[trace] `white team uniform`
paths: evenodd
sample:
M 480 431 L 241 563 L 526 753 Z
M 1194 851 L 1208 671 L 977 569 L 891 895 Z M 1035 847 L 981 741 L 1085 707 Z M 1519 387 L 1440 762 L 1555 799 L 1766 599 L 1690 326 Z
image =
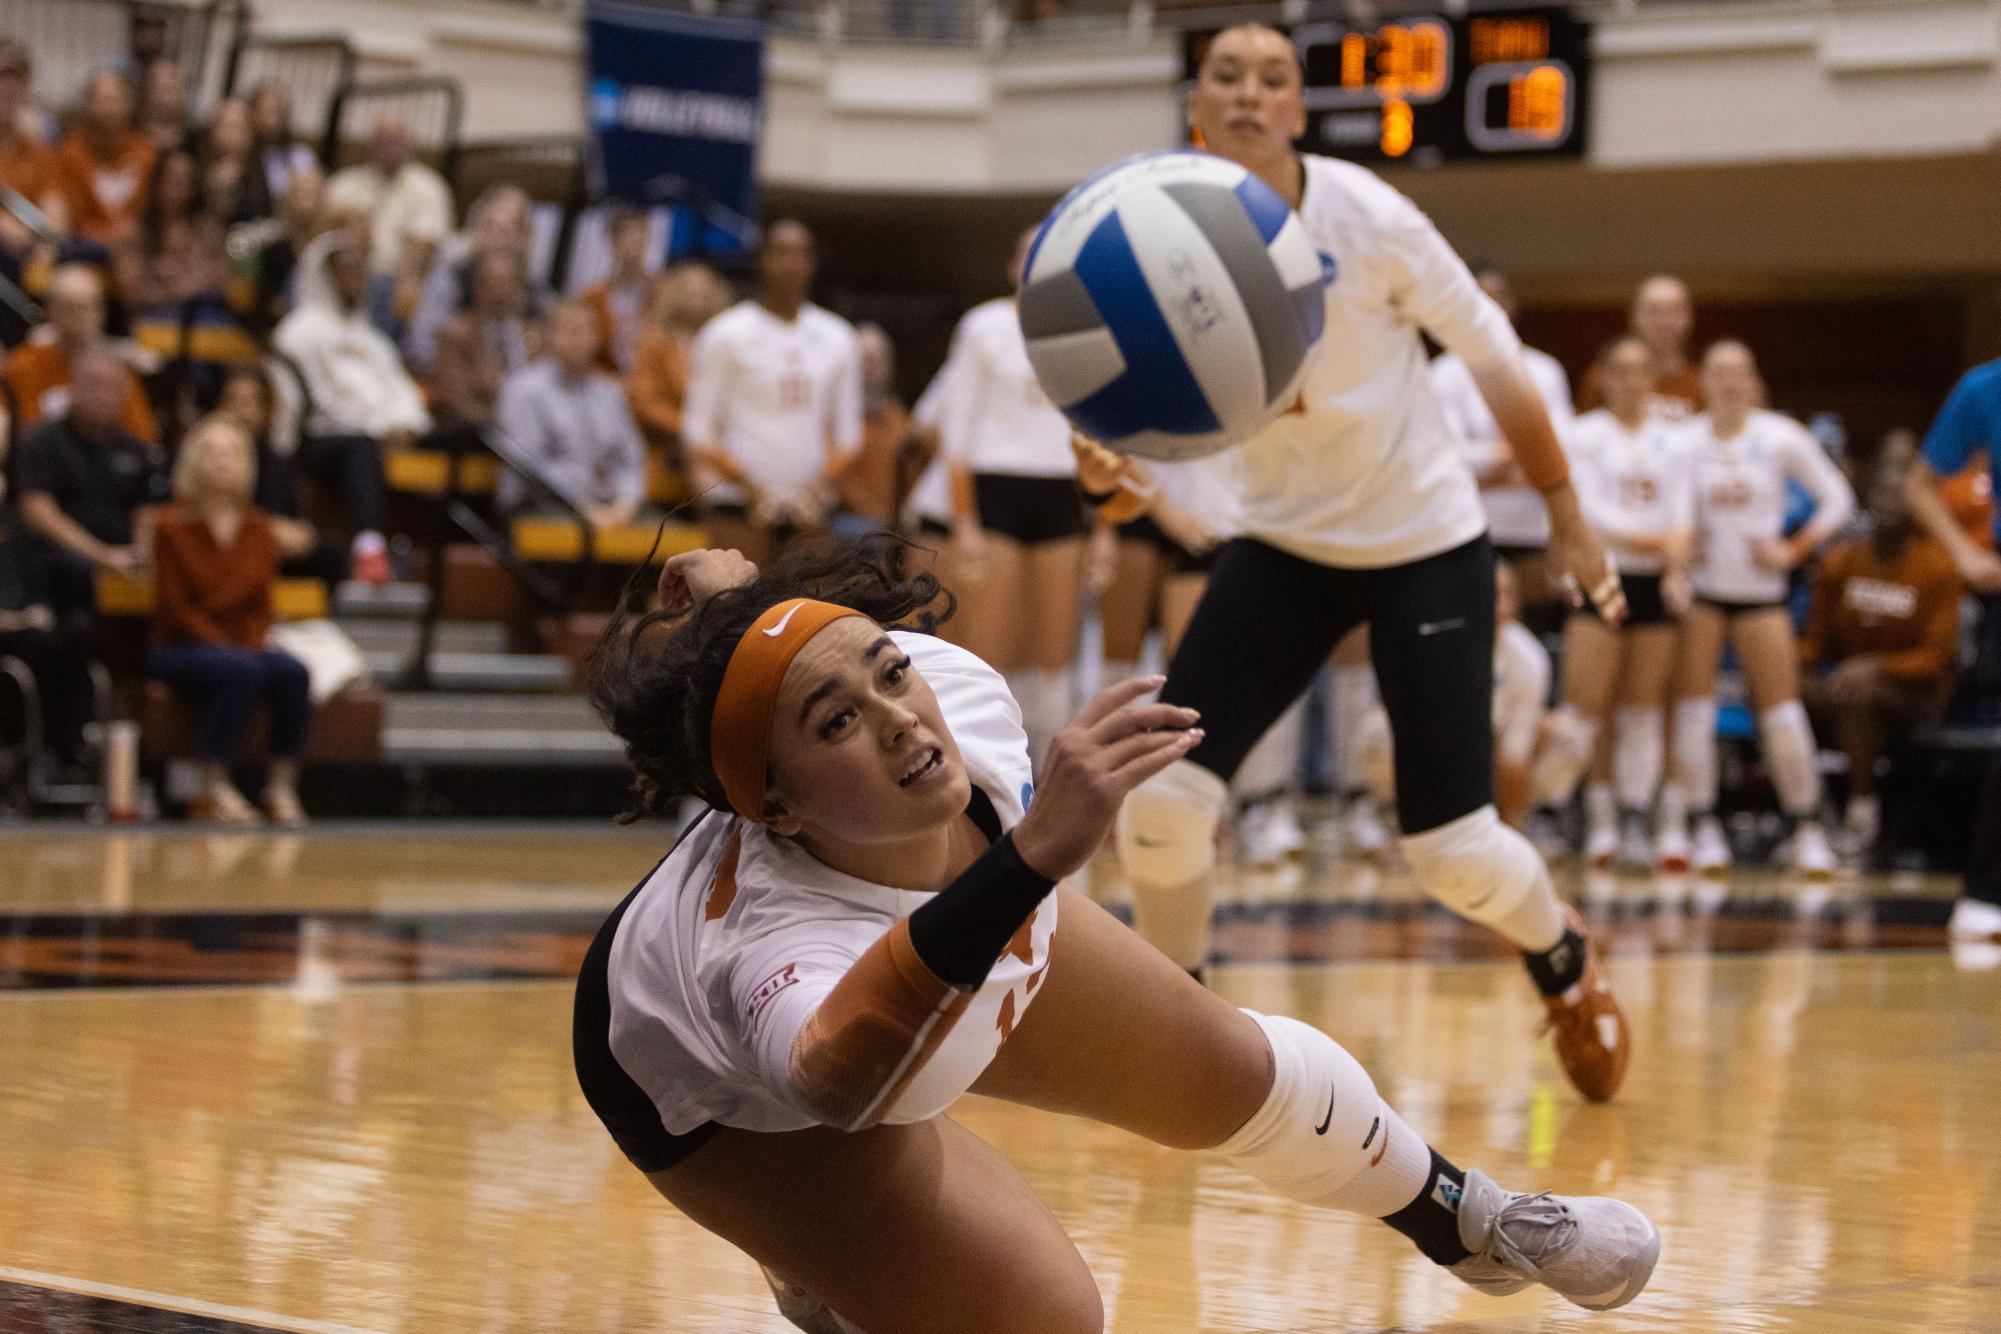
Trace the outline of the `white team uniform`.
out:
M 984 302 L 966 313 L 955 332 L 947 363 L 952 368 L 947 399 L 939 419 L 944 454 L 974 473 L 1053 478 L 1071 478 L 1076 472 L 1069 422 L 1046 396 L 1031 366 L 1014 301 L 1004 298 Z
M 1752 553 L 1757 541 L 1781 537 L 1789 478 L 1798 481 L 1814 500 L 1816 525 L 1837 526 L 1853 513 L 1855 498 L 1847 480 L 1810 433 L 1798 421 L 1769 410 L 1753 410 L 1741 431 L 1728 442 L 1717 440 L 1709 414 L 1698 415 L 1687 424 L 1692 446 L 1698 551 L 1690 582 L 1697 597 L 1728 603 L 1776 603 L 1786 596 L 1787 574 L 1761 566 Z
M 1478 475 L 1511 458 L 1511 451 L 1463 357 L 1448 351 L 1431 362 L 1429 372 L 1432 389 L 1469 467 Z M 1532 486 L 1515 483 L 1479 489 L 1491 539 L 1501 546 L 1539 548 L 1547 545 L 1551 531 L 1546 506 L 1540 494 Z M 1521 355 L 1560 439 L 1566 439 L 1574 416 L 1569 379 L 1561 364 L 1541 350 L 1524 347 Z
M 1158 497 L 1193 519 L 1219 544 L 1240 532 L 1242 524 L 1238 490 L 1239 461 L 1235 450 L 1226 450 L 1210 456 L 1178 461 L 1149 461 L 1144 466 L 1158 490 Z
M 1302 388 L 1305 411 L 1282 416 L 1240 448 L 1244 533 L 1303 559 L 1336 567 L 1377 568 L 1410 563 L 1469 543 L 1487 526 L 1479 494 L 1430 384 L 1421 328 L 1473 366 L 1490 365 L 1519 354 L 1521 343 L 1500 308 L 1480 290 L 1463 263 L 1416 205 L 1364 167 L 1316 155 L 1302 155 L 1306 186 L 1298 214 L 1333 273 L 1325 292 L 1326 330 L 1310 358 Z
M 651 1100 L 668 1134 L 684 1134 L 710 1121 L 761 1133 L 797 1130 L 819 1123 L 793 1092 L 788 1075 L 792 1045 L 807 1019 L 860 955 L 932 895 L 889 888 L 837 872 L 763 826 L 711 812 L 689 833 L 632 898 L 613 940 L 609 963 L 610 1047 L 619 1065 Z M 1003 830 L 1018 824 L 1032 791 L 1027 747 L 1017 708 L 1001 677 L 977 657 L 931 636 L 893 630 L 891 636 L 931 687 L 973 782 L 991 801 Z M 1058 900 L 1052 891 L 995 966 L 942 1045 L 883 1117 L 892 1124 L 918 1121 L 941 1113 L 963 1094 L 994 1056 L 1032 1001 L 1048 964 Z M 734 896 L 717 875 L 735 847 Z
M 1608 410 L 1600 408 L 1578 417 L 1566 441 L 1581 507 L 1623 574 L 1658 574 L 1664 567 L 1658 552 L 1636 550 L 1630 545 L 1633 538 L 1695 528 L 1694 441 L 1684 424 L 1650 414 L 1636 431 L 1630 431 Z
M 927 519 L 950 529 L 954 519 L 948 464 L 942 448 L 933 457 L 915 483 L 906 499 L 903 516 L 906 526 L 914 527 L 919 521 Z M 918 399 L 910 413 L 913 426 L 939 429 L 943 414 L 951 400 L 951 373 L 955 367 L 949 356 Z
M 703 328 L 692 347 L 684 421 L 684 436 L 691 444 L 719 449 L 737 463 L 768 498 L 787 501 L 810 501 L 823 490 L 829 445 L 843 451 L 859 448 L 862 432 L 861 364 L 854 329 L 847 321 L 809 302 L 792 322 L 782 320 L 755 301 L 743 301 L 718 315 Z M 742 503 L 746 497 L 739 487 L 721 484 L 708 490 L 708 498 L 720 503 Z

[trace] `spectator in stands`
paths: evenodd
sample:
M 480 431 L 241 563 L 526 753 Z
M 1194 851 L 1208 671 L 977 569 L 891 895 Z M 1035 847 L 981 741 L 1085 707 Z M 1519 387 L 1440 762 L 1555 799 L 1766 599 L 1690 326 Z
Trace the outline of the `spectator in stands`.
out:
M 696 262 L 682 262 L 667 269 L 655 283 L 647 327 L 641 334 L 625 384 L 634 415 L 648 444 L 671 472 L 678 473 L 682 468 L 681 447 L 682 418 L 691 348 L 702 327 L 729 304 L 729 290 L 715 270 Z
M 702 331 L 693 349 L 684 422 L 685 451 L 698 488 L 708 496 L 705 518 L 717 546 L 736 548 L 759 564 L 793 534 L 825 526 L 834 478 L 861 443 L 861 374 L 852 325 L 808 300 L 817 264 L 815 240 L 803 223 L 788 219 L 775 222 L 764 232 L 757 255 L 757 296 L 718 315 Z
M 17 430 L 60 416 L 68 410 L 74 364 L 84 353 L 109 346 L 105 336 L 105 293 L 98 271 L 85 264 L 64 264 L 52 272 L 46 296 L 47 323 L 32 332 L 27 342 L 10 353 L 6 366 L 18 413 Z M 121 423 L 126 432 L 144 442 L 159 442 L 157 421 L 138 378 L 120 362 L 123 375 Z
M 232 226 L 269 217 L 274 213 L 274 197 L 261 162 L 249 103 L 233 97 L 218 103 L 202 136 L 200 156 L 202 189 L 212 208 L 226 225 Z
M 77 129 L 61 144 L 56 155 L 55 184 L 74 234 L 109 248 L 127 237 L 136 226 L 144 200 L 144 188 L 156 155 L 154 144 L 135 127 L 135 92 L 125 77 L 115 72 L 100 72 L 87 83 L 83 114 Z
M 1844 831 L 1857 853 L 1873 846 L 1880 824 L 1876 769 L 1887 741 L 1937 717 L 1951 689 L 1960 597 L 1959 578 L 1944 547 L 1916 529 L 1904 491 L 1906 470 L 1886 465 L 1869 481 L 1865 493 L 1870 524 L 1869 536 L 1839 545 L 1826 555 L 1814 581 L 1811 609 L 1801 644 L 1802 694 L 1819 734 L 1833 737 L 1847 757 L 1849 785 Z
M 93 720 L 95 708 L 89 668 L 92 655 L 89 628 L 84 624 L 59 622 L 50 604 L 47 552 L 0 486 L 0 657 L 13 657 L 25 663 L 35 680 L 42 704 L 42 744 L 60 768 L 75 769 L 83 763 L 86 753 L 85 728 Z
M 482 254 L 473 270 L 469 303 L 440 329 L 432 388 L 440 429 L 467 429 L 482 433 L 494 424 L 496 406 L 502 382 L 528 365 L 540 344 L 539 332 L 522 316 L 526 284 L 521 254 L 508 248 Z
M 55 190 L 55 156 L 49 147 L 25 125 L 32 77 L 32 64 L 25 48 L 11 39 L 0 39 L 0 187 L 8 188 L 51 215 L 51 224 L 59 231 L 65 228 L 64 210 Z M 18 281 L 38 243 L 34 235 L 8 211 L 0 210 L 0 253 L 8 258 L 12 276 Z
M 1940 481 L 1964 471 L 1983 450 L 1994 473 L 1993 489 L 2001 492 L 2001 359 L 1971 369 L 1957 382 L 1924 440 L 1922 455 L 1907 481 L 1907 497 L 1919 525 L 1946 546 L 1966 587 L 1980 597 L 1984 666 L 2001 653 L 2001 559 L 1992 546 L 1974 542 L 1956 522 L 1938 492 Z M 1954 910 L 1949 929 L 1957 938 L 2001 940 L 2001 748 L 1990 749 L 1987 770 L 1974 819 L 1974 844 L 1968 864 L 1963 895 Z
M 283 83 L 275 79 L 265 79 L 250 89 L 249 101 L 258 158 L 266 179 L 269 196 L 275 200 L 283 198 L 295 174 L 306 171 L 319 175 L 319 164 L 313 149 L 298 141 L 292 129 L 290 97 Z
M 131 6 L 128 15 L 126 53 L 120 71 L 137 86 L 147 69 L 168 55 L 171 36 L 167 9 L 156 3 L 136 3 Z
M 297 455 L 298 468 L 328 478 L 339 491 L 354 530 L 353 574 L 364 582 L 383 583 L 392 577 L 382 533 L 382 451 L 411 447 L 432 425 L 421 391 L 403 365 L 393 344 L 370 324 L 364 307 L 369 275 L 366 234 L 344 227 L 311 242 L 301 260 L 298 305 L 277 327 L 273 344 L 299 367 L 313 405 Z
M 261 327 L 271 328 L 291 310 L 296 299 L 295 282 L 299 257 L 309 244 L 326 230 L 327 216 L 323 179 L 317 167 L 311 164 L 290 172 L 274 217 L 238 228 L 229 236 L 232 253 L 244 253 L 255 277 L 254 317 Z
M 633 368 L 638 340 L 645 326 L 651 282 L 648 265 L 652 223 L 645 210 L 621 203 L 612 207 L 608 227 L 613 269 L 604 280 L 587 288 L 580 296 L 599 318 L 603 369 L 623 376 Z
M 159 448 L 128 433 L 121 424 L 129 380 L 128 368 L 109 350 L 99 346 L 75 358 L 67 412 L 24 435 L 12 469 L 21 512 L 32 530 L 52 545 L 49 600 L 60 617 L 87 615 L 94 606 L 94 578 L 97 571 L 136 575 L 146 564 L 140 540 L 148 509 L 166 497 L 165 459 Z
M 199 746 L 204 816 L 223 823 L 258 823 L 258 812 L 230 781 L 228 769 L 261 703 L 268 706 L 270 763 L 262 803 L 273 822 L 294 827 L 304 821 L 296 783 L 311 718 L 308 672 L 302 662 L 265 645 L 273 621 L 272 594 L 285 542 L 270 517 L 254 505 L 254 457 L 250 437 L 233 418 L 208 416 L 190 430 L 174 470 L 173 502 L 158 515 L 154 538 L 155 594 L 153 645 L 146 658 L 146 672 L 184 696 L 200 711 Z
M 426 276 L 414 313 L 410 313 L 402 347 L 411 366 L 419 375 L 430 373 L 436 364 L 438 334 L 456 313 L 465 310 L 473 299 L 474 274 L 485 256 L 501 252 L 514 256 L 523 280 L 515 314 L 522 319 L 536 319 L 549 305 L 548 294 L 535 286 L 528 277 L 531 235 L 531 203 L 526 193 L 515 186 L 498 186 L 482 194 L 470 209 L 465 233 L 447 239 Z
M 187 146 L 192 138 L 188 94 L 182 69 L 178 62 L 162 56 L 145 65 L 137 84 L 140 92 L 137 116 L 139 129 L 159 154 Z
M 1644 280 L 1637 291 L 1629 319 L 1629 331 L 1647 345 L 1652 355 L 1657 394 L 1662 415 L 1685 416 L 1701 411 L 1704 405 L 1700 371 L 1688 354 L 1694 323 L 1693 304 L 1685 283 L 1670 275 L 1655 275 Z M 1605 405 L 1599 369 L 1595 364 L 1587 373 L 1576 404 L 1580 413 Z
M 149 320 L 163 323 L 172 331 L 165 345 L 153 349 L 167 356 L 175 354 L 180 305 L 201 293 L 221 291 L 226 260 L 223 223 L 210 210 L 196 156 L 189 148 L 177 147 L 159 153 L 149 177 L 136 231 L 115 249 L 120 293 L 136 324 Z
M 913 432 L 909 412 L 895 394 L 895 355 L 892 341 L 880 326 L 869 323 L 857 326 L 856 339 L 862 374 L 862 413 L 861 446 L 835 481 L 838 504 L 833 526 L 836 536 L 854 537 L 896 529 L 899 504 L 927 460 Z
M 303 519 L 297 474 L 297 453 L 300 441 L 296 426 L 287 439 L 278 439 L 276 396 L 271 376 L 262 365 L 248 364 L 231 368 L 222 385 L 215 411 L 236 420 L 249 435 L 254 446 L 256 485 L 253 499 L 258 508 L 271 515 L 285 546 L 304 552 L 288 558 L 280 568 L 283 574 L 319 579 L 330 588 L 349 578 L 352 559 L 348 545 L 319 533 Z
M 396 117 L 385 117 L 376 123 L 367 161 L 338 171 L 327 184 L 327 205 L 331 211 L 365 218 L 370 231 L 372 271 L 392 284 L 394 308 L 405 317 L 413 308 L 440 243 L 451 233 L 453 214 L 450 189 L 438 172 L 417 158 L 409 125 Z
M 582 301 L 565 301 L 552 310 L 548 331 L 548 355 L 508 377 L 500 392 L 494 446 L 506 459 L 536 474 L 598 526 L 615 526 L 633 521 L 646 499 L 645 450 L 619 382 L 601 369 L 599 326 L 596 312 Z M 521 508 L 526 495 L 517 478 L 509 477 L 498 498 L 504 510 Z

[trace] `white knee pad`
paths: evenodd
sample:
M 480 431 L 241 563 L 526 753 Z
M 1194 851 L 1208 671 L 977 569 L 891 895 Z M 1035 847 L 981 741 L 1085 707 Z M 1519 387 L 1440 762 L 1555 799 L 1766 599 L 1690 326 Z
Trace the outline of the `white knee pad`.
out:
M 1380 705 L 1373 669 L 1366 665 L 1335 667 L 1331 669 L 1332 697 L 1329 710 L 1335 783 L 1338 791 L 1345 794 L 1359 790 L 1368 782 L 1361 769 L 1360 746 L 1364 722 Z
M 1305 703 L 1303 697 L 1284 711 L 1246 755 L 1230 785 L 1240 798 L 1253 799 L 1294 791 L 1299 785 L 1300 755 L 1304 733 Z
M 1665 721 L 1662 709 L 1648 706 L 1621 706 L 1615 715 L 1613 779 L 1620 805 L 1628 809 L 1644 811 L 1652 807 L 1661 778 L 1665 739 Z
M 1366 1070 L 1331 1037 L 1297 1020 L 1245 1011 L 1262 1029 L 1273 1053 L 1273 1085 L 1262 1107 L 1216 1151 L 1285 1198 L 1380 1218 L 1407 1206 L 1423 1190 L 1430 1161 L 1429 1147 L 1383 1102 Z
M 1591 763 L 1598 729 L 1596 721 L 1584 717 L 1566 705 L 1546 714 L 1539 725 L 1531 776 L 1532 799 L 1537 806 L 1559 804 L 1568 800 Z
M 1008 682 L 1021 710 L 1024 730 L 1028 737 L 1032 762 L 1039 766 L 1052 738 L 1068 721 L 1071 715 L 1070 673 L 1027 667 L 1011 675 Z
M 1714 810 L 1717 798 L 1718 768 L 1716 737 L 1717 706 L 1713 697 L 1679 699 L 1674 703 L 1672 751 L 1674 776 L 1685 792 L 1691 811 L 1704 813 Z
M 1393 739 L 1386 711 L 1377 708 L 1363 717 L 1355 739 L 1354 764 L 1359 777 L 1379 802 L 1387 806 L 1394 804 L 1394 754 Z
M 1561 910 L 1545 864 L 1525 837 L 1502 823 L 1494 806 L 1484 806 L 1447 824 L 1401 840 L 1401 847 L 1416 879 L 1424 892 L 1461 916 L 1494 929 L 1524 951 L 1540 952 L 1551 948 L 1563 935 Z
M 1120 860 L 1134 891 L 1135 927 L 1143 937 L 1183 968 L 1197 968 L 1206 961 L 1211 897 L 1210 873 L 1215 861 L 1215 831 L 1228 803 L 1228 787 L 1214 772 L 1183 759 L 1147 781 L 1126 798 L 1117 821 L 1116 839 Z
M 1820 803 L 1821 788 L 1816 745 L 1808 717 L 1801 702 L 1795 699 L 1775 706 L 1761 714 L 1759 720 L 1761 746 L 1783 809 L 1788 815 L 1807 816 L 1814 814 Z

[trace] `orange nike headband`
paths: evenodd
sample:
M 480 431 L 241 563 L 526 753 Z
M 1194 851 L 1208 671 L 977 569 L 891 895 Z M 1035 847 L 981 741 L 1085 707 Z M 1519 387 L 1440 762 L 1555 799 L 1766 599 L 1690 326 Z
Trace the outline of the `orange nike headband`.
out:
M 793 598 L 774 605 L 757 618 L 733 650 L 712 712 L 710 744 L 711 764 L 735 813 L 754 822 L 762 822 L 772 721 L 777 695 L 789 664 L 803 646 L 832 621 L 863 614 L 847 607 L 807 598 Z

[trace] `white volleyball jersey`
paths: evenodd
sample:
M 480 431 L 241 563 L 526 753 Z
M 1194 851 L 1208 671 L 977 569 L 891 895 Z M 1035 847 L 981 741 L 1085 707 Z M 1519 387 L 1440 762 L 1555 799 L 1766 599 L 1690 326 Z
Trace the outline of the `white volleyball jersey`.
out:
M 904 522 L 912 524 L 924 518 L 949 526 L 954 518 L 947 461 L 941 448 L 932 458 L 913 486 L 904 506 Z M 938 430 L 951 395 L 951 375 L 956 364 L 948 357 L 918 399 L 911 411 L 912 425 Z
M 1069 423 L 1044 392 L 1032 368 L 1014 301 L 1003 298 L 977 305 L 963 317 L 954 335 L 947 363 L 954 363 L 949 395 L 939 421 L 945 455 L 975 473 L 1041 477 L 1072 477 L 1076 471 Z
M 1508 621 L 1498 629 L 1494 659 L 1493 722 L 1496 753 L 1501 760 L 1516 764 L 1526 763 L 1532 756 L 1547 702 L 1552 673 L 1551 657 L 1535 635 L 1517 621 Z
M 1519 355 L 1520 341 L 1499 307 L 1480 290 L 1461 260 L 1414 203 L 1362 166 L 1314 155 L 1303 155 L 1306 185 L 1299 215 L 1332 274 L 1325 293 L 1325 332 L 1311 355 L 1302 386 L 1303 411 L 1284 415 L 1242 446 L 1242 501 L 1246 534 L 1306 559 L 1333 566 L 1376 568 L 1412 562 L 1469 542 L 1486 527 L 1478 493 L 1430 386 L 1420 328 L 1477 367 Z
M 862 398 L 860 362 L 854 329 L 846 320 L 810 303 L 789 323 L 754 301 L 744 301 L 722 312 L 703 327 L 692 348 L 683 430 L 689 444 L 720 450 L 739 464 L 762 491 L 781 498 L 810 495 L 821 486 L 831 448 L 844 451 L 857 448 L 861 442 Z M 718 502 L 740 502 L 745 498 L 739 487 L 717 486 L 708 495 Z
M 1777 412 L 1754 409 L 1741 430 L 1730 441 L 1717 440 L 1710 415 L 1701 413 L 1687 424 L 1692 442 L 1698 554 L 1690 578 L 1697 596 L 1728 602 L 1776 602 L 1785 596 L 1788 575 L 1760 564 L 1753 553 L 1758 542 L 1781 537 L 1787 504 L 1787 479 L 1796 480 L 1816 503 L 1811 527 L 1829 534 L 1854 512 L 1854 496 L 1846 479 L 1812 435 L 1798 422 Z
M 1239 463 L 1237 450 L 1225 450 L 1213 455 L 1180 461 L 1147 461 L 1144 465 L 1157 487 L 1160 500 L 1172 505 L 1194 520 L 1219 543 L 1242 532 L 1241 506 L 1237 495 Z
M 1477 476 L 1511 458 L 1511 451 L 1463 357 L 1449 351 L 1430 362 L 1429 374 L 1432 390 L 1457 441 L 1463 458 Z M 1548 543 L 1551 529 L 1545 502 L 1533 487 L 1520 483 L 1480 487 L 1479 493 L 1492 541 L 1503 546 L 1542 547 Z M 1557 360 L 1541 350 L 1524 347 L 1521 355 L 1560 439 L 1564 439 L 1575 415 L 1567 373 Z
M 1685 424 L 1649 414 L 1637 430 L 1630 431 L 1608 410 L 1601 408 L 1582 415 L 1575 422 L 1566 443 L 1584 515 L 1601 536 L 1621 573 L 1660 573 L 1664 562 L 1657 552 L 1635 550 L 1630 542 L 1637 537 L 1653 537 L 1672 532 L 1692 532 L 1695 525 L 1695 494 L 1692 439 Z
M 793 1041 L 814 1010 L 860 955 L 932 896 L 878 885 L 832 870 L 790 840 L 731 815 L 711 811 L 692 829 L 633 897 L 615 934 L 609 957 L 610 1046 L 618 1064 L 650 1098 L 669 1134 L 684 1134 L 709 1121 L 761 1133 L 796 1130 L 820 1123 L 793 1094 L 788 1075 Z M 989 798 L 1004 830 L 1019 823 L 1032 790 L 1026 740 L 1016 705 L 999 674 L 971 654 L 930 636 L 898 631 L 890 635 L 933 689 L 974 784 Z M 947 1109 L 985 1069 L 1033 999 L 1047 968 L 1058 898 L 1052 890 L 996 966 L 935 1054 L 884 1117 L 894 1124 L 926 1119 Z

